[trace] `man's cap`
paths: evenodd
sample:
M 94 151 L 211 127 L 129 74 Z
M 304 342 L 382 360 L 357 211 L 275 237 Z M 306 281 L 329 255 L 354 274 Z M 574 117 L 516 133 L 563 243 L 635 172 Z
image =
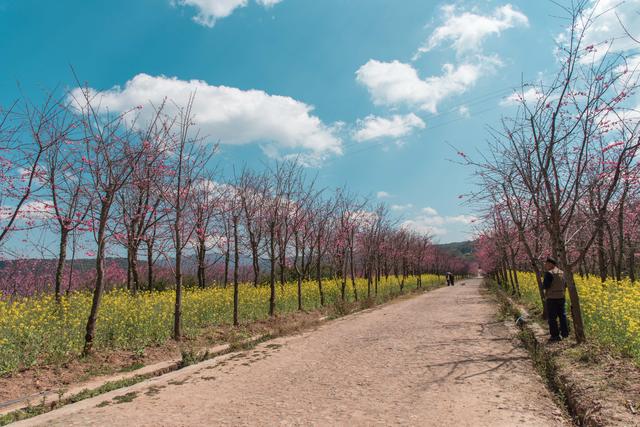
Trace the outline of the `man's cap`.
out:
M 556 265 L 557 265 L 557 261 L 553 258 L 551 257 L 547 257 L 545 261 L 546 262 Z

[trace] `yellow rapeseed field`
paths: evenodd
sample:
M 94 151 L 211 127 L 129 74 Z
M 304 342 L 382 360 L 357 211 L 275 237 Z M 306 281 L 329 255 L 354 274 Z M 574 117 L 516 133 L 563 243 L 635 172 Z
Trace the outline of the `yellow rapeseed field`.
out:
M 587 337 L 633 358 L 640 364 L 640 282 L 631 282 L 627 279 L 621 281 L 611 280 L 602 283 L 599 277 L 591 276 L 582 278 L 576 274 L 575 279 L 581 303 Z M 529 306 L 541 308 L 542 304 L 540 300 L 536 279 L 534 273 L 525 273 L 519 272 L 518 276 L 521 288 L 522 298 Z
M 78 356 L 82 350 L 84 330 L 91 305 L 91 292 L 74 292 L 67 296 L 58 305 L 52 295 L 12 300 L 0 298 L 0 374 L 42 363 L 61 362 Z M 140 292 L 135 295 L 125 290 L 115 290 L 104 295 L 97 324 L 96 349 L 118 349 L 139 350 L 150 345 L 162 343 L 170 338 L 173 323 L 174 291 Z M 202 328 L 232 323 L 233 297 L 233 287 L 223 288 L 187 289 L 183 297 L 183 328 L 187 336 L 195 336 Z M 239 314 L 242 323 L 268 318 L 269 287 L 263 286 L 257 288 L 244 283 L 239 289 Z M 294 312 L 297 308 L 297 285 L 290 283 L 283 286 L 277 285 L 277 313 Z M 312 281 L 303 283 L 303 307 L 307 310 L 320 308 L 320 300 L 317 282 Z M 388 281 L 383 279 L 379 285 L 377 299 L 382 300 L 400 291 L 398 281 L 392 276 Z M 335 280 L 324 281 L 325 305 L 331 305 L 340 299 L 340 286 Z M 428 287 L 443 281 L 435 275 L 423 275 L 423 286 Z M 358 279 L 356 284 L 360 298 L 367 295 L 367 280 Z M 416 288 L 416 277 L 410 277 L 405 285 L 406 292 Z M 352 286 L 348 283 L 347 291 L 348 299 L 353 300 Z

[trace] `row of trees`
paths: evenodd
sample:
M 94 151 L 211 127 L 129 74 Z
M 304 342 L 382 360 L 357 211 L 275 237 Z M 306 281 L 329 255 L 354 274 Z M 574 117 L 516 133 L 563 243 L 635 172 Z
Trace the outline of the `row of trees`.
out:
M 639 169 L 637 158 L 640 145 L 640 114 L 633 100 L 640 75 L 638 58 L 612 49 L 612 40 L 587 45 L 586 37 L 600 18 L 578 1 L 569 11 L 570 24 L 566 34 L 559 42 L 556 50 L 558 70 L 553 78 L 531 85 L 524 85 L 517 97 L 518 108 L 514 116 L 503 118 L 501 127 L 493 130 L 489 152 L 474 161 L 461 153 L 466 162 L 475 166 L 481 190 L 474 199 L 485 211 L 485 228 L 478 242 L 478 254 L 482 267 L 513 287 L 514 292 L 519 292 L 517 270 L 523 268 L 535 271 L 543 300 L 541 258 L 551 255 L 557 259 L 567 281 L 576 338 L 580 342 L 585 339 L 578 292 L 574 282 L 574 274 L 598 274 L 603 282 L 609 275 L 619 279 L 626 275 L 634 281 L 637 276 L 636 258 L 640 239 L 638 232 L 640 205 Z
M 69 262 L 67 252 L 71 247 L 73 261 L 79 245 L 85 249 L 84 256 L 94 258 L 93 301 L 86 327 L 85 353 L 91 352 L 105 284 L 107 254 L 127 255 L 126 287 L 133 292 L 154 289 L 156 268 L 171 268 L 175 290 L 174 337 L 180 340 L 182 304 L 186 259 L 194 261 L 198 287 L 211 285 L 210 268 L 221 265 L 215 281 L 221 286 L 234 285 L 234 324 L 238 324 L 238 289 L 241 269 L 249 270 L 254 287 L 267 283 L 270 288 L 269 315 L 275 315 L 276 285 L 292 280 L 298 284 L 298 308 L 302 309 L 302 280 L 315 280 L 324 304 L 323 279 L 338 278 L 344 300 L 350 284 L 355 299 L 366 297 L 356 293 L 355 277 L 365 277 L 368 282 L 367 298 L 376 293 L 381 276 L 395 275 L 402 288 L 408 275 L 449 270 L 463 274 L 465 263 L 437 250 L 429 238 L 396 226 L 383 203 L 373 207 L 367 200 L 344 189 L 322 190 L 296 161 L 280 162 L 259 172 L 243 168 L 224 175 L 214 166 L 217 147 L 200 135 L 192 113 L 193 95 L 186 105 L 176 105 L 169 100 L 160 105 L 140 106 L 116 115 L 101 108 L 100 97 L 88 89 L 78 89 L 57 99 L 52 95 L 40 104 L 22 100 L 0 113 L 0 244 L 4 259 L 12 257 L 9 247 L 30 231 L 46 229 L 46 235 L 56 239 L 55 249 L 45 243 L 43 248 L 57 259 L 52 289 L 58 301 L 73 282 L 73 262 Z

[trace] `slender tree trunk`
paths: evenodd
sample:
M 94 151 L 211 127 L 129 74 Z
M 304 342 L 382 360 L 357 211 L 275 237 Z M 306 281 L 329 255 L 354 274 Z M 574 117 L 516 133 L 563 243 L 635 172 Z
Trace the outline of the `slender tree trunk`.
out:
M 108 200 L 102 203 L 101 207 L 100 218 L 97 235 L 98 247 L 96 259 L 96 279 L 94 289 L 92 305 L 86 327 L 85 341 L 83 351 L 84 356 L 91 354 L 93 347 L 95 335 L 95 330 L 98 313 L 104 289 L 104 261 L 106 241 L 106 227 L 110 206 L 109 202 L 111 198 L 107 196 Z
M 235 327 L 239 325 L 238 315 L 239 295 L 239 284 L 238 280 L 239 264 L 238 230 L 238 220 L 234 219 L 233 225 L 234 245 L 234 261 L 233 284 L 234 288 L 233 317 L 233 323 Z
M 635 270 L 636 272 L 635 255 L 635 248 L 632 248 L 629 252 L 628 260 L 629 278 L 632 282 L 636 282 L 636 277 Z
M 316 275 L 321 306 L 325 306 L 325 298 L 323 288 L 322 279 L 321 262 L 321 258 L 320 251 L 318 251 L 318 254 L 316 262 Z
M 358 295 L 355 277 L 354 265 L 353 246 L 351 246 L 350 249 L 350 275 L 354 296 L 355 301 L 358 301 Z
M 300 269 L 297 264 L 299 255 L 298 242 L 296 241 L 295 253 L 294 264 L 296 270 L 297 276 L 297 290 L 298 310 L 301 311 L 303 310 L 302 303 L 302 289 L 303 271 L 305 263 L 305 249 L 303 245 L 302 250 L 302 254 L 301 265 Z
M 341 281 L 341 297 L 342 301 L 345 301 L 346 297 L 346 285 L 347 277 L 346 279 L 347 271 L 347 265 L 346 250 L 343 250 L 342 257 L 342 264 L 340 273 L 341 277 L 340 279 Z
M 275 269 L 276 265 L 275 244 L 275 234 L 274 225 L 270 225 L 270 255 L 270 291 L 269 310 L 269 314 L 272 318 L 275 314 L 276 302 L 276 274 Z
M 153 251 L 154 243 L 152 239 L 148 239 L 146 243 L 147 253 L 147 286 L 150 291 L 154 288 L 154 272 Z
M 206 268 L 205 264 L 206 256 L 206 243 L 204 239 L 200 239 L 199 243 L 198 258 L 198 269 L 197 274 L 198 284 L 200 288 L 204 289 L 206 286 Z
M 69 230 L 63 226 L 61 229 L 60 239 L 59 254 L 55 278 L 55 300 L 59 303 L 61 299 L 61 292 L 63 276 L 64 266 L 66 260 L 67 244 Z
M 181 268 L 182 254 L 181 223 L 181 213 L 180 208 L 178 205 L 176 215 L 176 220 L 174 225 L 175 241 L 176 254 L 175 255 L 175 296 L 174 321 L 173 336 L 174 340 L 178 341 L 182 338 L 181 327 L 182 305 L 182 290 L 183 280 Z
M 182 275 L 181 268 L 182 250 L 176 251 L 175 270 L 175 296 L 174 319 L 173 338 L 178 342 L 181 338 L 181 326 L 182 304 Z
M 227 239 L 226 248 L 224 258 L 224 269 L 223 284 L 223 288 L 226 288 L 228 284 L 229 269 L 230 257 L 230 243 L 229 239 Z
M 602 284 L 607 280 L 606 250 L 604 244 L 604 228 L 601 224 L 597 232 L 597 256 L 599 273 Z
M 69 294 L 71 289 L 73 276 L 74 269 L 75 265 L 76 247 L 76 236 L 74 233 L 72 241 L 72 256 L 70 264 L 69 275 L 66 292 L 67 296 Z
M 138 255 L 137 257 L 139 247 L 136 243 L 131 249 L 131 262 L 132 284 L 132 289 L 135 294 L 139 289 L 140 279 L 139 281 L 138 262 Z
M 285 284 L 285 280 L 286 260 L 286 253 L 282 252 L 281 252 L 279 256 L 280 260 L 279 265 L 280 269 L 279 273 L 280 277 L 279 281 L 281 286 L 281 289 L 284 290 Z
M 374 288 L 375 295 L 377 298 L 378 294 L 378 290 L 379 286 L 378 287 L 381 277 L 380 267 L 380 263 L 379 259 L 376 263 L 375 271 L 375 275 Z
M 367 265 L 368 270 L 367 277 L 367 298 L 371 298 L 372 278 L 371 263 L 369 263 L 368 267 Z
M 564 272 L 564 276 L 569 293 L 571 305 L 571 312 L 574 328 L 574 332 L 576 340 L 579 344 L 586 340 L 582 315 L 578 291 L 575 284 L 573 272 L 567 258 L 567 255 L 560 239 L 560 233 L 558 233 L 553 235 L 557 236 L 555 255 L 559 257 L 560 266 Z
M 252 244 L 252 254 L 253 276 L 253 283 L 254 287 L 258 287 L 260 269 L 257 244 L 255 247 Z
M 129 244 L 127 247 L 127 273 L 126 288 L 127 290 L 131 290 L 132 277 L 132 261 L 131 248 Z

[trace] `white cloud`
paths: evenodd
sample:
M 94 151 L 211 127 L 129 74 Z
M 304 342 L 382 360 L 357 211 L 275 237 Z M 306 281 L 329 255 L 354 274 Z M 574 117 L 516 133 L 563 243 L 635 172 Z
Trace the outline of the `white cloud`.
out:
M 470 215 L 460 215 L 456 216 L 449 216 L 445 218 L 446 222 L 451 223 L 471 224 L 477 222 L 478 218 L 474 216 Z
M 385 191 L 380 191 L 378 192 L 377 193 L 377 198 L 381 199 L 383 198 L 387 198 L 391 197 L 391 194 Z
M 447 230 L 444 228 L 435 226 L 423 221 L 419 218 L 413 219 L 404 221 L 401 225 L 402 228 L 408 229 L 420 234 L 426 234 L 432 236 L 442 236 L 447 234 Z
M 438 214 L 437 210 L 431 207 L 426 207 L 422 209 L 422 212 L 428 215 L 432 215 L 433 216 L 438 215 Z
M 465 62 L 457 66 L 446 64 L 442 67 L 442 75 L 421 79 L 413 66 L 395 60 L 391 62 L 383 62 L 371 59 L 356 71 L 357 81 L 366 87 L 376 105 L 396 106 L 402 104 L 414 106 L 433 113 L 437 112 L 437 105 L 447 97 L 463 93 L 473 86 L 480 77 L 493 71 L 503 63 L 496 57 L 479 56 L 472 62 Z
M 444 226 L 459 224 L 466 226 L 470 225 L 478 221 L 477 217 L 470 215 L 444 216 L 439 215 L 435 209 L 430 207 L 426 207 L 422 209 L 423 215 L 419 215 L 416 217 L 403 222 L 403 226 L 420 233 L 427 233 L 435 236 L 440 235 L 445 235 L 448 231 Z
M 500 106 L 507 106 L 520 105 L 523 101 L 528 104 L 535 104 L 545 95 L 536 88 L 530 88 L 523 92 L 515 92 L 500 101 Z
M 615 71 L 623 73 L 625 72 L 632 73 L 636 73 L 640 72 L 640 54 L 636 54 L 627 58 L 626 59 L 625 63 L 620 65 Z
M 271 7 L 281 2 L 283 0 L 256 0 L 257 3 L 265 7 Z
M 377 117 L 372 115 L 368 116 L 363 120 L 358 120 L 357 125 L 358 129 L 353 136 L 355 140 L 361 142 L 385 137 L 398 138 L 406 136 L 412 133 L 414 129 L 421 129 L 425 128 L 425 122 L 415 114 L 411 113 L 406 115 L 395 115 L 390 118 Z
M 390 206 L 391 210 L 398 211 L 402 211 L 407 210 L 413 208 L 413 206 L 412 204 L 400 205 L 395 204 Z
M 244 7 L 248 4 L 248 0 L 173 0 L 171 4 L 182 6 L 189 6 L 195 8 L 198 13 L 192 18 L 198 24 L 209 27 L 213 27 L 218 19 L 224 18 L 229 16 L 238 8 Z M 283 0 L 256 0 L 256 3 L 264 7 L 271 7 Z
M 585 46 L 593 45 L 595 48 L 593 52 L 596 58 L 603 56 L 608 49 L 611 52 L 623 52 L 639 48 L 637 43 L 626 35 L 624 28 L 631 32 L 634 37 L 640 36 L 638 30 L 640 27 L 640 0 L 592 0 L 591 5 L 585 12 L 585 17 L 592 16 L 596 19 L 586 30 L 583 45 Z M 600 45 L 605 42 L 610 42 L 609 47 Z M 584 61 L 590 61 L 589 54 Z M 622 22 L 623 26 L 619 24 Z
M 469 118 L 470 116 L 470 112 L 469 108 L 465 105 L 459 107 L 458 112 L 462 117 Z
M 202 80 L 183 80 L 161 76 L 156 77 L 145 74 L 139 74 L 125 84 L 124 88 L 117 86 L 112 89 L 97 93 L 101 107 L 116 112 L 127 111 L 139 105 L 145 106 L 140 112 L 142 120 L 151 116 L 152 108 L 148 104 L 160 105 L 165 98 L 171 101 L 167 103 L 167 114 L 175 113 L 176 105 L 186 105 L 190 94 L 196 93 L 193 108 L 194 120 L 203 134 L 220 143 L 237 145 L 253 143 L 261 143 L 265 152 L 278 157 L 282 150 L 300 152 L 304 155 L 320 158 L 332 154 L 342 154 L 342 142 L 337 133 L 342 124 L 326 125 L 316 116 L 312 115 L 313 107 L 289 97 L 272 95 L 260 90 L 243 90 L 231 87 L 210 85 Z M 83 99 L 79 88 L 71 92 L 76 99 Z
M 19 220 L 31 221 L 48 219 L 53 217 L 54 213 L 52 202 L 47 200 L 48 201 L 31 201 L 23 204 L 16 218 Z M 0 220 L 7 220 L 11 218 L 15 210 L 15 206 L 0 206 Z
M 458 15 L 456 6 L 446 6 L 442 8 L 445 20 L 443 24 L 435 29 L 429 38 L 414 56 L 414 61 L 422 54 L 446 43 L 450 43 L 458 54 L 473 52 L 479 52 L 484 41 L 490 35 L 499 35 L 505 30 L 516 27 L 529 27 L 528 17 L 508 4 L 495 9 L 491 15 L 482 15 L 470 12 L 463 12 Z

